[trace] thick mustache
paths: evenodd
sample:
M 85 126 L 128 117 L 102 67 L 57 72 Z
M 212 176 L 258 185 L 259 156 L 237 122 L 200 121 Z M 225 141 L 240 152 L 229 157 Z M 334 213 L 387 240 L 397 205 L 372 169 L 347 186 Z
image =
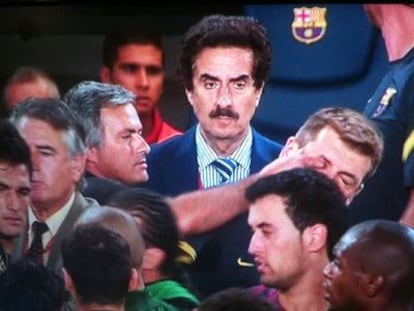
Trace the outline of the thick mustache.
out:
M 210 111 L 209 117 L 211 118 L 226 117 L 231 118 L 237 120 L 239 119 L 239 114 L 235 112 L 231 109 L 230 108 L 226 108 L 222 109 L 223 108 L 218 108 L 211 112 Z

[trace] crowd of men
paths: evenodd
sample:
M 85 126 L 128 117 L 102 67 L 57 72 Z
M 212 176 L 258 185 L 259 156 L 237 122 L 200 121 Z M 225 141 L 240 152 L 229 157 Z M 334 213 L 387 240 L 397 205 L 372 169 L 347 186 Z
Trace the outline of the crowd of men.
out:
M 272 49 L 267 29 L 250 16 L 209 15 L 192 25 L 184 35 L 178 59 L 179 74 L 188 101 L 198 122 L 182 133 L 162 119 L 157 104 L 162 91 L 164 57 L 159 38 L 142 35 L 110 35 L 105 40 L 100 81 L 81 81 L 65 94 L 33 95 L 13 102 L 8 119 L 0 121 L 0 310 L 224 310 L 250 308 L 261 310 L 414 310 L 414 240 L 413 157 L 410 139 L 414 125 L 414 34 L 407 34 L 408 26 L 414 26 L 414 6 L 407 4 L 364 4 L 371 22 L 382 30 L 391 66 L 363 113 L 344 107 L 324 107 L 311 114 L 295 134 L 282 144 L 264 137 L 251 124 L 269 75 Z M 28 82 L 14 77 L 8 83 L 14 87 L 7 94 L 19 93 L 16 84 Z

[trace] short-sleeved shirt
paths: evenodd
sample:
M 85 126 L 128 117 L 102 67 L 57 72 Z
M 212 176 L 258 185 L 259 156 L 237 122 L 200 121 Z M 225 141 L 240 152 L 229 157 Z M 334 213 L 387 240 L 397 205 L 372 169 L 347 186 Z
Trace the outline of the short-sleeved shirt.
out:
M 412 150 L 414 146 L 414 47 L 402 59 L 390 63 L 390 69 L 372 96 L 364 110 L 364 115 L 372 119 L 384 138 L 384 149 L 383 158 L 374 176 L 367 181 L 362 192 L 356 196 L 350 206 L 351 222 L 356 223 L 365 220 L 377 218 L 395 220 L 399 220 L 406 207 L 409 195 L 409 188 L 414 187 L 414 158 Z

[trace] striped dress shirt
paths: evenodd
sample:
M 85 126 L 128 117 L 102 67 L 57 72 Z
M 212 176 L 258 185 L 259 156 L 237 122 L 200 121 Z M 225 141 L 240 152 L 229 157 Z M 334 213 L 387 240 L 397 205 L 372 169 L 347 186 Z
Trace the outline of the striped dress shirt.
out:
M 196 141 L 197 158 L 200 180 L 203 188 L 208 188 L 219 185 L 221 182 L 221 177 L 216 168 L 211 164 L 215 159 L 219 157 L 212 148 L 201 135 L 200 126 L 199 124 L 196 129 L 196 133 L 195 137 Z M 236 182 L 247 177 L 250 173 L 252 138 L 252 131 L 250 127 L 248 133 L 241 145 L 229 156 L 236 161 L 237 165 L 233 173 L 230 178 L 229 183 Z

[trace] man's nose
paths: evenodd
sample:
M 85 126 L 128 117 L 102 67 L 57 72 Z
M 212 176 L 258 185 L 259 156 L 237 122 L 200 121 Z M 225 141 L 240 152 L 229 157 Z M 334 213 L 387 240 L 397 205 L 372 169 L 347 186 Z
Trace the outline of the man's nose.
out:
M 218 92 L 217 97 L 217 105 L 224 106 L 224 107 L 227 106 L 231 105 L 232 101 L 232 98 L 231 93 L 229 87 L 221 87 Z
M 143 152 L 147 154 L 150 152 L 150 147 L 146 141 L 145 141 L 144 137 L 138 134 L 134 137 L 134 149 L 138 151 L 139 152 Z

